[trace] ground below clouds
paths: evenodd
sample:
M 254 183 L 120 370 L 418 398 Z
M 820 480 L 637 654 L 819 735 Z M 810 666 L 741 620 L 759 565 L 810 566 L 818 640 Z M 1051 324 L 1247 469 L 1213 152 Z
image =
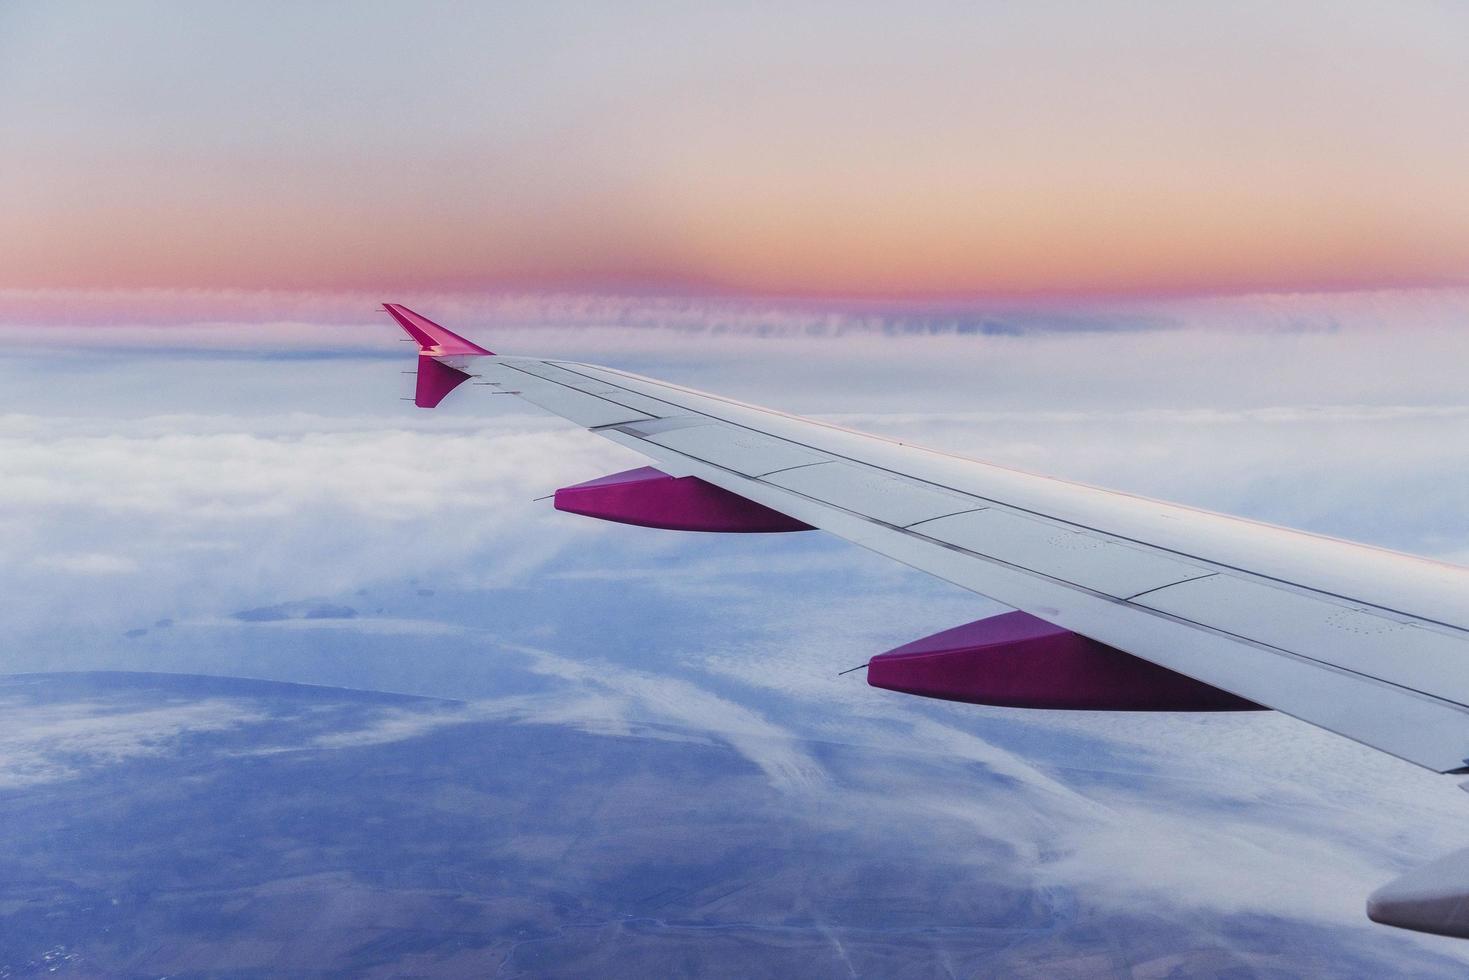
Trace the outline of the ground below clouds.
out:
M 782 791 L 749 759 L 700 731 L 644 725 L 615 734 L 538 719 L 523 707 L 504 719 L 448 701 L 219 678 L 100 673 L 16 676 L 0 683 L 0 698 L 12 720 L 70 716 L 63 738 L 42 726 L 6 751 L 30 753 L 32 780 L 24 789 L 0 790 L 0 976 L 504 975 L 509 976 L 703 975 L 780 976 L 1140 976 L 1459 975 L 1462 965 L 1382 930 L 1350 930 L 1265 916 L 1113 909 L 1082 891 L 1038 882 L 1008 844 L 976 833 L 971 822 L 874 802 L 874 797 L 925 789 L 1023 809 L 1026 787 L 974 765 L 817 741 L 802 745 L 829 776 L 821 791 Z

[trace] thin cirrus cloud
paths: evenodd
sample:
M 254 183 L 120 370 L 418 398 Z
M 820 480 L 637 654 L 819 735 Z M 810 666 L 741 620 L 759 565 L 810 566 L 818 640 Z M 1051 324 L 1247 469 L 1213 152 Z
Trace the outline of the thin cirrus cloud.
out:
M 0 125 L 9 147 L 0 186 L 8 233 L 0 241 L 0 287 L 40 289 L 586 287 L 881 297 L 1233 291 L 1462 281 L 1469 264 L 1469 136 L 1458 122 L 1469 69 L 1455 40 L 1469 34 L 1469 11 L 1453 5 L 1025 5 L 925 3 L 896 14 L 888 5 L 541 5 L 528 9 L 344 4 L 61 7 L 22 1 L 0 12 Z

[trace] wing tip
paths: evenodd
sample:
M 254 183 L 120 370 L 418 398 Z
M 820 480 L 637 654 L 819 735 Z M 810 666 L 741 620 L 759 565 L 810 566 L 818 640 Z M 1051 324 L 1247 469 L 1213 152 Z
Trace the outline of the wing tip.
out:
M 432 356 L 493 356 L 493 352 L 455 333 L 401 304 L 384 301 L 382 307 L 409 336 L 419 345 L 421 354 Z

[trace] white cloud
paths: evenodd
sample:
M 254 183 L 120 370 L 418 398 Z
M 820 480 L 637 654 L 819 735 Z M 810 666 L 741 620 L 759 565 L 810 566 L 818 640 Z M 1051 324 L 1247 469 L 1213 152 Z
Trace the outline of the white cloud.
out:
M 85 770 L 141 757 L 163 755 L 176 751 L 178 739 L 187 734 L 225 731 L 269 719 L 257 707 L 226 699 L 208 699 L 173 705 L 132 710 L 110 710 L 95 702 L 71 702 L 55 705 L 29 705 L 13 702 L 4 706 L 5 725 L 0 731 L 0 788 L 12 789 L 77 777 Z
M 123 556 L 94 552 L 39 556 L 34 560 L 37 566 L 85 576 L 125 574 L 139 570 L 137 563 L 131 559 Z
M 533 671 L 574 684 L 578 689 L 610 692 L 629 706 L 623 717 L 629 721 L 662 721 L 714 734 L 759 767 L 775 787 L 788 791 L 807 792 L 818 790 L 827 779 L 822 767 L 802 746 L 798 735 L 775 723 L 755 709 L 720 696 L 688 680 L 655 673 L 630 669 L 609 662 L 583 663 L 536 648 L 514 646 L 517 651 L 530 658 Z
M 1066 330 L 1196 328 L 1304 333 L 1460 326 L 1469 314 L 1469 289 L 1426 288 L 1317 293 L 1308 292 L 1066 302 L 938 304 L 830 304 L 700 296 L 509 292 L 417 294 L 411 306 L 478 341 L 529 335 L 545 338 L 547 353 L 564 353 L 561 345 L 574 341 L 601 349 L 669 343 L 668 338 L 628 340 L 620 331 L 653 331 L 696 339 L 700 345 L 750 336 L 781 339 L 898 336 L 908 345 L 963 330 Z M 397 339 L 376 295 L 342 291 L 194 290 L 166 289 L 88 290 L 0 289 L 0 306 L 11 312 L 0 321 L 0 344 L 35 347 L 37 326 L 45 325 L 53 346 L 193 343 L 222 349 L 383 347 Z
M 249 630 L 316 631 L 351 632 L 382 636 L 421 637 L 461 636 L 471 632 L 465 628 L 436 620 L 372 616 L 355 616 L 351 618 L 322 618 L 298 617 L 259 621 L 243 621 L 237 618 L 200 618 L 187 621 L 179 625 L 233 628 Z
M 6 539 L 0 581 L 11 600 L 3 626 L 14 635 L 43 634 L 77 607 L 75 578 L 131 575 L 126 586 L 87 597 L 88 618 L 118 631 L 163 618 L 206 618 L 302 595 L 337 595 L 377 583 L 433 574 L 443 581 L 513 584 L 576 538 L 599 531 L 592 523 L 564 517 L 532 499 L 552 489 L 633 464 L 626 450 L 547 420 L 530 432 L 524 417 L 407 430 L 368 419 L 335 419 L 316 434 L 308 426 L 256 433 L 250 419 L 213 420 L 192 433 L 179 420 L 123 422 L 75 419 L 53 426 L 11 416 L 0 422 L 0 531 Z M 11 659 L 11 669 L 46 669 L 45 661 Z
M 361 727 L 332 732 L 318 737 L 308 747 L 328 749 L 352 748 L 404 741 L 460 724 L 493 721 L 570 727 L 584 732 L 615 737 L 633 735 L 678 741 L 690 740 L 690 736 L 671 731 L 643 727 L 629 717 L 632 707 L 626 699 L 606 691 L 571 688 L 544 695 L 529 695 L 383 709 Z

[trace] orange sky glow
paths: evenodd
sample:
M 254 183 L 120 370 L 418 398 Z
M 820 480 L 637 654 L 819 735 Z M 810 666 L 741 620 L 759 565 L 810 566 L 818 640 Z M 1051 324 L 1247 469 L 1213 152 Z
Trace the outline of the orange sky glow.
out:
M 206 6 L 148 25 L 24 4 L 0 16 L 0 215 L 0 289 L 215 289 L 596 288 L 872 298 L 1142 294 L 1356 288 L 1469 283 L 1469 128 L 1463 121 L 1469 12 L 1449 5 L 1248 6 L 1216 12 L 1120 4 L 1105 16 L 1042 3 L 1027 11 L 934 5 L 897 21 L 881 6 L 769 8 L 741 16 L 721 7 L 642 16 L 596 7 L 555 15 L 434 10 L 422 19 L 381 11 L 346 24 L 331 4 L 305 15 L 286 38 L 248 22 L 266 15 Z M 373 44 L 391 36 L 399 53 L 384 61 Z

